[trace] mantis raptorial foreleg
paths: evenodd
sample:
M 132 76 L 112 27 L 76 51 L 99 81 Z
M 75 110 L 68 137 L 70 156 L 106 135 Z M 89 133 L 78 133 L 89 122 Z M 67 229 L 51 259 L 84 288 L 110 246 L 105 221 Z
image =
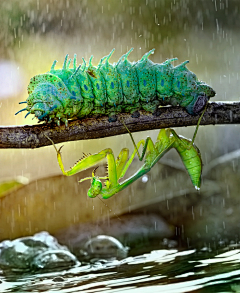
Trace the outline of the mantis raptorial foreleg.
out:
M 56 147 L 53 141 L 47 136 L 46 136 L 52 143 L 57 153 L 57 158 L 59 166 L 64 176 L 71 176 L 77 173 L 92 167 L 99 163 L 105 158 L 109 156 L 110 168 L 115 168 L 112 165 L 111 161 L 114 160 L 114 162 L 115 162 L 112 150 L 109 148 L 102 151 L 96 154 L 90 155 L 88 155 L 84 154 L 83 158 L 80 159 L 70 170 L 66 171 L 65 171 L 62 160 L 61 153 L 62 145 L 58 150 Z

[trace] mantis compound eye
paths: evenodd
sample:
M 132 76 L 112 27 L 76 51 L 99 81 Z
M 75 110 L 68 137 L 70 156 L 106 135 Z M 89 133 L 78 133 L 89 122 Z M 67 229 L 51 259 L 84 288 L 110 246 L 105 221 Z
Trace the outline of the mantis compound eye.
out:
M 88 191 L 88 196 L 91 198 L 95 198 L 99 193 L 100 195 L 100 193 L 102 189 L 102 184 L 100 180 L 95 177 L 93 177 L 90 189 Z

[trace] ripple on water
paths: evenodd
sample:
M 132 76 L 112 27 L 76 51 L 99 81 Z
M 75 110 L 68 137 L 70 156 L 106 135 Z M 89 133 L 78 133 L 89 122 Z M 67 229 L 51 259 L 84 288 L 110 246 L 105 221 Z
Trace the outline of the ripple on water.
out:
M 175 249 L 169 250 L 156 250 L 139 256 L 126 258 L 122 260 L 107 261 L 103 262 L 99 261 L 95 263 L 72 268 L 61 272 L 54 272 L 31 274 L 21 274 L 16 272 L 6 273 L 2 272 L 0 288 L 6 292 L 49 292 L 49 290 L 65 293 L 76 292 L 111 292 L 111 293 L 123 291 L 132 292 L 149 292 L 153 293 L 158 292 L 174 292 L 178 293 L 185 292 L 214 292 L 239 292 L 240 286 L 240 250 L 236 249 L 225 251 L 223 250 L 219 253 L 198 251 L 194 250 L 179 251 Z

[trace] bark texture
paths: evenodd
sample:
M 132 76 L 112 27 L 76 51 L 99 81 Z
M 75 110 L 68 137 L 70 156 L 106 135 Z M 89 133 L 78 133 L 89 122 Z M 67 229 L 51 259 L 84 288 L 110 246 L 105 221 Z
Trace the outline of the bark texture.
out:
M 141 110 L 139 118 L 134 118 L 129 114 L 118 114 L 116 122 L 109 122 L 108 117 L 104 116 L 97 118 L 90 118 L 79 120 L 70 121 L 68 128 L 64 125 L 58 126 L 54 124 L 42 124 L 34 125 L 0 127 L 0 148 L 37 148 L 49 145 L 52 143 L 46 138 L 45 134 L 52 139 L 55 143 L 69 141 L 95 139 L 128 133 L 122 122 L 122 119 L 131 132 L 135 132 L 156 129 L 196 125 L 200 116 L 201 115 L 194 116 L 190 115 L 182 107 L 161 107 L 158 116 L 152 114 Z M 240 102 L 210 102 L 204 115 L 201 121 L 201 125 L 230 124 L 240 124 Z

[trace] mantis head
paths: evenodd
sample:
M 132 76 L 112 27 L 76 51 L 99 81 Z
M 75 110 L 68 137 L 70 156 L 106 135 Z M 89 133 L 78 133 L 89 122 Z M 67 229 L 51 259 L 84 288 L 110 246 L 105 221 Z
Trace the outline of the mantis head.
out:
M 102 190 L 102 183 L 100 179 L 108 179 L 108 177 L 99 177 L 95 175 L 95 173 L 98 167 L 94 169 L 92 173 L 92 177 L 87 177 L 80 180 L 79 182 L 82 182 L 89 179 L 90 181 L 91 179 L 91 186 L 89 190 L 88 191 L 88 195 L 90 198 L 94 198 L 100 194 Z
M 88 195 L 90 198 L 94 198 L 101 193 L 102 187 L 102 183 L 99 179 L 99 178 L 94 176 L 94 177 L 91 178 L 92 180 L 90 189 L 88 191 Z

